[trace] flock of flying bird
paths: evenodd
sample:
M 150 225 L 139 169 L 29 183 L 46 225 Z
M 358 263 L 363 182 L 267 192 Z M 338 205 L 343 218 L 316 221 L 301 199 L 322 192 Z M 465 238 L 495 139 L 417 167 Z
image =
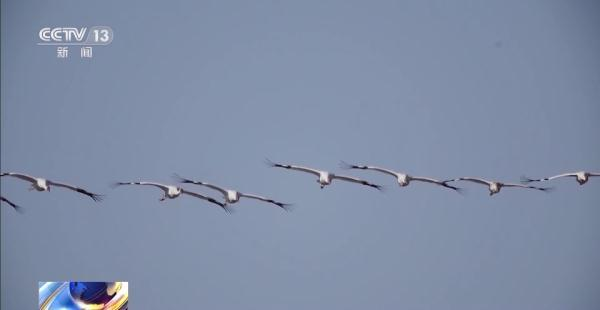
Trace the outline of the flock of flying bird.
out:
M 410 175 L 405 173 L 375 166 L 349 164 L 342 161 L 339 166 L 344 169 L 371 170 L 394 177 L 401 188 L 407 186 L 412 182 L 423 182 L 444 187 L 459 192 L 461 188 L 448 184 L 453 182 L 464 181 L 484 185 L 488 188 L 490 196 L 500 192 L 501 188 L 508 187 L 548 191 L 553 188 L 527 185 L 532 182 L 543 182 L 565 177 L 573 177 L 581 185 L 585 184 L 592 176 L 600 176 L 600 173 L 592 173 L 583 171 L 570 173 L 566 173 L 544 178 L 536 179 L 521 177 L 521 183 L 508 183 L 473 177 L 463 177 L 445 180 Z M 173 199 L 185 195 L 201 199 L 220 207 L 228 213 L 232 211 L 228 205 L 236 203 L 242 198 L 254 199 L 275 205 L 285 210 L 289 210 L 290 204 L 279 202 L 263 196 L 245 193 L 201 181 L 184 178 L 175 173 L 174 177 L 177 182 L 183 184 L 191 184 L 206 187 L 221 193 L 223 197 L 223 201 L 174 185 L 167 185 L 162 183 L 141 181 L 135 182 L 115 182 L 112 187 L 129 185 L 150 186 L 159 189 L 164 193 L 159 200 Z M 330 184 L 335 180 L 350 182 L 382 190 L 383 187 L 360 178 L 332 173 L 327 171 L 296 165 L 275 163 L 267 159 L 265 163 L 269 166 L 308 173 L 318 177 L 317 181 L 320 185 L 321 189 Z M 85 195 L 96 201 L 101 201 L 103 196 L 86 190 L 80 187 L 15 172 L 2 172 L 0 177 L 11 176 L 31 183 L 29 190 L 48 191 L 54 186 L 71 190 Z M 18 211 L 23 211 L 19 206 L 0 195 L 0 200 Z

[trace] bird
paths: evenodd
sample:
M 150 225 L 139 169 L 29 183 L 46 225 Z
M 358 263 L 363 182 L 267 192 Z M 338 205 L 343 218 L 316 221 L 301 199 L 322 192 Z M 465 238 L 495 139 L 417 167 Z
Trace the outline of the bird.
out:
M 585 184 L 589 179 L 589 177 L 596 176 L 600 176 L 600 173 L 589 173 L 591 172 L 579 171 L 581 172 L 566 173 L 549 177 L 538 179 L 532 179 L 525 176 L 521 176 L 521 182 L 525 184 L 533 182 L 540 182 L 547 181 L 563 177 L 575 177 L 577 182 L 581 185 Z
M 289 211 L 290 204 L 275 201 L 275 200 L 261 196 L 250 194 L 243 193 L 235 190 L 228 189 L 201 181 L 197 181 L 189 179 L 183 178 L 177 174 L 172 175 L 179 183 L 192 184 L 204 186 L 220 192 L 222 193 L 226 202 L 232 204 L 237 202 L 243 197 L 260 200 L 266 202 L 273 204 L 285 210 L 285 211 Z
M 184 194 L 188 195 L 205 200 L 209 202 L 217 205 L 221 207 L 226 213 L 231 213 L 231 210 L 227 206 L 227 204 L 219 201 L 211 197 L 206 196 L 190 191 L 184 189 L 180 187 L 153 182 L 138 181 L 140 182 L 117 182 L 112 185 L 115 187 L 126 185 L 134 185 L 153 186 L 158 188 L 163 191 L 163 196 L 158 201 L 163 201 L 167 199 L 174 199 Z
M 22 207 L 19 206 L 15 204 L 9 200 L 2 196 L 0 196 L 0 201 L 2 201 L 6 203 L 11 206 L 14 210 L 20 213 L 24 212 L 23 211 Z
M 360 165 L 349 164 L 341 160 L 340 164 L 341 168 L 346 169 L 356 169 L 371 170 L 376 171 L 396 177 L 398 183 L 400 187 L 404 187 L 409 185 L 411 181 L 417 181 L 430 183 L 445 187 L 453 190 L 459 192 L 463 189 L 447 184 L 447 182 L 425 177 L 413 176 L 407 174 L 394 171 L 387 169 L 374 166 Z
M 353 177 L 341 175 L 337 175 L 326 171 L 294 165 L 274 163 L 268 159 L 264 160 L 268 166 L 288 169 L 300 171 L 312 174 L 318 177 L 317 181 L 320 185 L 321 190 L 326 186 L 331 184 L 334 179 L 338 179 L 344 181 L 351 182 L 375 188 L 381 191 L 384 188 L 380 185 L 375 184 L 368 182 L 368 181 Z
M 37 177 L 33 177 L 25 174 L 19 173 L 10 172 L 0 173 L 0 177 L 9 176 L 15 177 L 26 181 L 31 183 L 29 190 L 46 191 L 50 191 L 52 186 L 60 187 L 69 189 L 88 196 L 93 200 L 97 202 L 102 200 L 103 195 L 95 194 L 81 188 L 60 182 L 56 182 L 51 180 Z
M 457 178 L 449 180 L 443 181 L 445 182 L 464 181 L 468 181 L 480 184 L 487 185 L 489 188 L 489 195 L 491 196 L 499 192 L 500 192 L 501 188 L 506 187 L 513 187 L 530 189 L 534 189 L 546 192 L 551 190 L 551 188 L 537 187 L 525 185 L 514 183 L 506 183 L 495 181 L 489 181 L 484 179 L 471 177 L 460 177 L 462 178 Z

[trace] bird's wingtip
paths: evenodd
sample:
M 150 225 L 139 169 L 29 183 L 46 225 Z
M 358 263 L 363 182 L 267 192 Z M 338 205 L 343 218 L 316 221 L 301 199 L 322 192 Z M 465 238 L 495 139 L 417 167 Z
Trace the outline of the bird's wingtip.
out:
M 94 201 L 99 202 L 103 201 L 105 197 L 105 195 L 99 194 L 90 194 L 90 196 Z
M 225 202 L 222 206 L 223 210 L 229 215 L 233 214 L 235 211 L 235 209 L 230 205 L 226 203 Z
M 451 180 L 441 181 L 441 185 L 447 188 L 451 189 L 460 194 L 463 195 L 465 194 L 465 190 L 464 188 L 451 185 L 450 185 L 447 183 L 453 181 Z
M 465 196 L 467 194 L 467 190 L 465 188 L 459 187 L 450 187 L 459 194 L 463 196 Z
M 340 168 L 343 169 L 347 170 L 350 169 L 355 168 L 355 166 L 348 163 L 342 160 L 340 160 L 339 165 Z
M 114 189 L 122 185 L 123 185 L 127 183 L 116 181 L 109 184 L 110 189 L 111 188 Z
M 528 177 L 524 175 L 523 174 L 520 178 L 520 182 L 523 184 L 527 184 L 535 181 L 535 180 Z
M 555 187 L 541 187 L 540 190 L 546 193 L 554 192 L 556 190 Z
M 266 165 L 269 167 L 275 167 L 276 165 L 276 163 L 272 161 L 268 158 L 264 158 L 264 161 L 263 161 L 265 164 Z
M 381 185 L 377 184 L 371 184 L 371 187 L 375 188 L 379 191 L 383 193 L 387 192 L 387 190 L 388 190 L 386 186 Z
M 176 182 L 180 183 L 184 183 L 188 180 L 182 177 L 178 174 L 173 172 L 172 177 Z
M 22 207 L 18 205 L 12 203 L 8 204 L 18 213 L 20 214 L 24 214 L 25 213 L 25 209 Z
M 284 211 L 288 212 L 292 212 L 295 208 L 294 204 L 288 203 L 278 203 L 277 205 L 283 209 Z

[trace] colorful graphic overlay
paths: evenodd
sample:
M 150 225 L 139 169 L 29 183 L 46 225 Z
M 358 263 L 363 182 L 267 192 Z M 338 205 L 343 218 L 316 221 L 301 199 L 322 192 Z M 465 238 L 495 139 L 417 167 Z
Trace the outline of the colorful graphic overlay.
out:
M 124 310 L 128 309 L 128 282 L 39 282 L 39 309 L 43 310 L 50 309 L 59 309 L 63 310 L 72 309 L 97 309 Z

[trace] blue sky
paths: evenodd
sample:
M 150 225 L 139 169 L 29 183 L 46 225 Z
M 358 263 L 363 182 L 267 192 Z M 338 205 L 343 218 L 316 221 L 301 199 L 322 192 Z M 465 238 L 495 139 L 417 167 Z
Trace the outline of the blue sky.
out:
M 36 308 L 38 281 L 83 280 L 129 280 L 132 308 L 291 309 L 322 308 L 363 309 L 566 309 L 597 309 L 600 288 L 599 179 L 580 187 L 572 180 L 557 180 L 552 194 L 507 189 L 490 198 L 485 188 L 465 183 L 466 196 L 425 184 L 399 188 L 386 176 L 360 171 L 351 173 L 387 186 L 385 193 L 343 182 L 321 190 L 312 176 L 265 167 L 264 158 L 337 171 L 339 160 L 379 165 L 414 174 L 443 178 L 474 176 L 517 182 L 521 174 L 537 177 L 575 170 L 599 170 L 600 63 L 599 6 L 592 1 L 375 1 L 254 1 L 87 2 L 63 1 L 1 1 L 1 171 L 18 171 L 76 184 L 107 195 L 101 205 L 67 191 L 27 192 L 27 184 L 15 179 L 2 178 L 2 194 L 27 209 L 23 216 L 4 206 L 1 211 L 1 305 L 3 309 Z M 187 197 L 159 203 L 160 192 L 149 188 L 109 188 L 111 181 L 145 180 L 170 182 L 173 173 L 295 203 L 295 212 L 287 213 L 259 202 L 241 201 L 232 217 L 204 202 Z M 42 27 L 110 25 L 116 35 L 111 45 L 95 48 L 93 59 L 80 59 L 76 49 L 69 59 L 57 59 L 54 48 L 36 45 Z

